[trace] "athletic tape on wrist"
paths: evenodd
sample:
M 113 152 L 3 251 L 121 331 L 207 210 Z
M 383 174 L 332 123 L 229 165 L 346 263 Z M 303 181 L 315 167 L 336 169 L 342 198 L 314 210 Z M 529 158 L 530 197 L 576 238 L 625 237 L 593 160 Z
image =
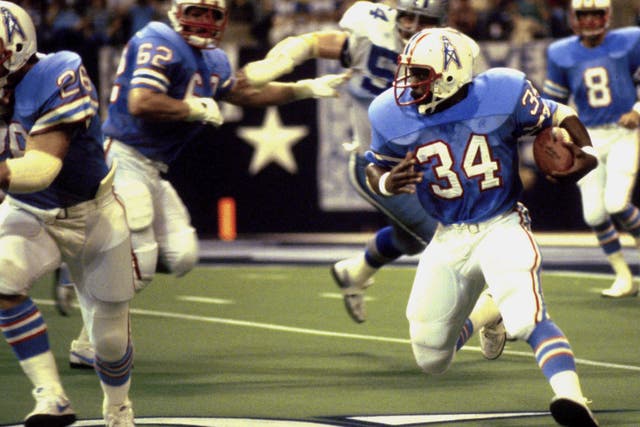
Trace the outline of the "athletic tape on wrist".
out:
M 386 181 L 390 175 L 390 172 L 385 172 L 384 174 L 380 176 L 378 183 L 378 188 L 380 193 L 385 196 L 390 196 L 394 195 L 394 194 L 386 190 Z
M 580 148 L 582 151 L 595 157 L 597 157 L 597 153 L 596 149 L 592 146 L 584 146 Z

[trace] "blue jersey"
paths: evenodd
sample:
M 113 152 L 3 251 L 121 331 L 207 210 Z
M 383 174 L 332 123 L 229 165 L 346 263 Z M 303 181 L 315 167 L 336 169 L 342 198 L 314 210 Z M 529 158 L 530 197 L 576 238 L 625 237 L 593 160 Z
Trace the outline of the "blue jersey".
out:
M 608 31 L 599 47 L 588 48 L 583 45 L 577 35 L 554 42 L 547 49 L 547 74 L 543 90 L 546 97 L 565 103 L 572 97 L 581 121 L 587 126 L 591 127 L 617 122 L 621 115 L 630 111 L 636 100 L 636 90 L 633 77 L 640 64 L 640 28 L 633 27 Z
M 152 22 L 147 25 L 130 40 L 123 51 L 110 99 L 107 118 L 103 126 L 104 136 L 111 137 L 135 148 L 149 159 L 169 164 L 175 159 L 186 144 L 197 139 L 205 128 L 203 124 L 196 122 L 144 121 L 129 114 L 127 99 L 130 90 L 136 88 L 147 88 L 180 100 L 188 96 L 219 98 L 233 86 L 230 63 L 225 53 L 221 49 L 201 50 L 189 46 L 181 36 L 164 23 Z
M 4 142 L 0 147 L 0 159 L 23 156 L 27 135 L 36 135 L 49 132 L 64 124 L 78 124 L 72 134 L 68 151 L 63 160 L 62 170 L 47 189 L 35 193 L 23 194 L 10 193 L 12 197 L 25 203 L 44 209 L 67 207 L 93 198 L 100 183 L 108 172 L 103 149 L 103 138 L 98 115 L 98 99 L 96 91 L 79 56 L 71 52 L 64 51 L 42 57 L 26 74 L 15 89 L 15 101 L 14 112 L 8 129 L 4 134 Z
M 434 218 L 446 225 L 457 223 L 477 223 L 491 218 L 513 208 L 521 195 L 522 187 L 518 171 L 518 138 L 551 125 L 551 117 L 557 106 L 556 102 L 542 99 L 523 73 L 511 69 L 497 68 L 478 75 L 470 85 L 466 98 L 443 111 L 428 115 L 418 113 L 416 106 L 399 107 L 396 103 L 393 89 L 389 89 L 374 100 L 369 109 L 369 116 L 372 127 L 372 144 L 367 156 L 368 160 L 383 167 L 390 167 L 398 163 L 409 150 L 413 152 L 424 175 L 423 181 L 416 186 L 416 193 L 424 209 Z M 411 97 L 408 90 L 403 96 Z

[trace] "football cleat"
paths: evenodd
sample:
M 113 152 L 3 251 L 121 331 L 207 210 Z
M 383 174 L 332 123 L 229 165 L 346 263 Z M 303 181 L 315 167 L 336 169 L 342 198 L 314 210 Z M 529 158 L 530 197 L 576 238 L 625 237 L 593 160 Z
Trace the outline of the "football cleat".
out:
M 26 416 L 25 421 L 25 427 L 63 427 L 73 424 L 76 420 L 76 416 L 67 397 L 62 394 L 57 393 L 45 387 L 37 387 L 32 391 L 33 396 L 36 401 L 36 405 L 33 411 Z
M 108 405 L 103 402 L 103 414 L 106 427 L 134 427 L 134 415 L 131 402 L 128 398 L 123 404 L 115 405 Z
M 593 414 L 586 404 L 586 399 L 582 402 L 566 397 L 555 396 L 550 403 L 550 411 L 555 421 L 562 426 L 575 427 L 598 427 L 599 425 Z
M 354 321 L 358 323 L 364 322 L 367 316 L 365 304 L 365 289 L 373 284 L 373 279 L 369 278 L 363 281 L 357 282 L 351 278 L 347 265 L 347 259 L 336 263 L 332 266 L 331 273 L 335 282 L 342 291 L 344 303 L 347 312 Z
M 479 332 L 479 338 L 481 351 L 484 357 L 489 360 L 495 360 L 501 355 L 505 347 L 507 336 L 506 330 L 501 316 L 494 322 L 486 325 L 481 328 Z
M 632 278 L 622 277 L 617 277 L 616 279 L 610 288 L 601 291 L 601 296 L 607 298 L 617 298 L 634 297 L 638 295 L 639 290 L 639 286 L 637 282 L 634 282 Z
M 93 349 L 90 344 L 82 342 L 75 340 L 73 340 L 70 347 L 69 362 L 70 367 L 74 369 L 94 369 L 94 359 L 95 353 Z

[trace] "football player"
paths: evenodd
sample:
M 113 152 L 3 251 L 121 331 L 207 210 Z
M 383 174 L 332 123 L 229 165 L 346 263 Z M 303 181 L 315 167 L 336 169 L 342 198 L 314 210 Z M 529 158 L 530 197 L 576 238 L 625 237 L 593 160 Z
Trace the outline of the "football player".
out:
M 116 190 L 126 207 L 135 257 L 136 288 L 139 292 L 151 281 L 157 269 L 180 277 L 188 273 L 198 262 L 198 239 L 185 206 L 170 182 L 162 177 L 185 146 L 199 139 L 207 126 L 220 126 L 224 120 L 216 101 L 221 100 L 240 106 L 257 107 L 281 104 L 307 98 L 337 96 L 336 87 L 347 79 L 347 75 L 331 75 L 289 83 L 271 83 L 258 88 L 251 87 L 241 73 L 234 77 L 227 54 L 219 47 L 229 15 L 225 0 L 173 0 L 168 14 L 170 25 L 160 22 L 150 22 L 130 39 L 123 50 L 110 98 L 107 117 L 103 125 L 106 152 L 110 161 L 117 159 L 119 167 L 115 177 Z M 76 367 L 91 359 L 91 347 L 81 335 L 71 343 L 70 363 Z
M 562 102 L 572 100 L 581 119 L 586 125 L 599 158 L 599 166 L 578 183 L 582 201 L 582 209 L 585 222 L 592 229 L 616 276 L 610 288 L 602 290 L 602 297 L 619 298 L 638 295 L 638 283 L 634 281 L 629 267 L 623 256 L 618 229 L 629 233 L 635 238 L 636 246 L 640 249 L 640 210 L 631 202 L 638 166 L 638 126 L 640 122 L 640 103 L 637 98 L 634 76 L 640 65 L 640 29 L 636 27 L 608 30 L 611 16 L 611 0 L 573 0 L 571 7 L 571 25 L 576 35 L 556 41 L 549 46 L 547 52 L 547 73 L 543 91 L 546 97 Z
M 0 329 L 34 388 L 35 409 L 25 417 L 25 427 L 65 426 L 74 423 L 76 416 L 63 388 L 49 343 L 46 325 L 40 311 L 28 294 L 35 281 L 65 261 L 76 281 L 79 303 L 87 330 L 95 348 L 95 367 L 103 392 L 103 413 L 106 426 L 134 426 L 133 412 L 129 394 L 133 353 L 130 337 L 129 302 L 134 294 L 134 278 L 131 255 L 131 241 L 123 208 L 113 195 L 114 167 L 110 168 L 105 161 L 98 109 L 97 93 L 79 56 L 68 51 L 42 56 L 37 55 L 36 29 L 28 14 L 15 3 L 0 0 L 0 104 L 11 112 L 10 125 L 3 128 L 0 158 L 0 189 L 8 193 L 0 208 Z
M 424 210 L 441 223 L 432 240 L 420 257 L 406 311 L 415 361 L 426 373 L 439 374 L 447 370 L 454 357 L 461 330 L 472 332 L 479 325 L 468 318 L 486 283 L 510 335 L 529 344 L 555 395 L 550 406 L 553 417 L 561 426 L 597 426 L 581 389 L 569 340 L 550 318 L 546 308 L 540 280 L 541 264 L 540 251 L 530 229 L 530 222 L 526 208 L 518 202 L 522 189 L 518 171 L 518 138 L 552 126 L 560 126 L 568 132 L 573 142 L 568 144 L 575 157 L 574 165 L 568 171 L 552 173 L 553 180 L 574 182 L 596 166 L 588 134 L 571 108 L 549 100 L 543 100 L 523 73 L 507 68 L 492 69 L 473 78 L 473 53 L 468 41 L 458 34 L 440 29 L 428 29 L 414 35 L 399 58 L 394 87 L 385 91 L 374 100 L 369 109 L 372 137 L 371 150 L 365 155 L 371 163 L 366 169 L 371 190 L 381 195 L 415 194 Z
M 293 67 L 310 58 L 323 58 L 337 60 L 352 71 L 347 87 L 351 101 L 350 116 L 354 142 L 350 144 L 349 175 L 350 182 L 362 197 L 387 217 L 391 225 L 380 229 L 366 245 L 364 252 L 338 262 L 332 266 L 331 273 L 342 292 L 346 309 L 353 320 L 359 323 L 364 322 L 367 316 L 364 297 L 365 289 L 373 283 L 373 276 L 378 269 L 404 255 L 413 255 L 422 251 L 432 238 L 437 222 L 421 208 L 415 195 L 407 194 L 392 198 L 383 197 L 371 191 L 366 184 L 364 152 L 369 145 L 371 132 L 366 110 L 372 100 L 392 84 L 397 58 L 407 40 L 418 30 L 441 25 L 445 19 L 447 2 L 440 0 L 422 1 L 400 0 L 394 8 L 384 4 L 365 1 L 355 2 L 344 14 L 339 22 L 340 30 L 314 32 L 287 38 L 276 45 L 263 60 L 247 64 L 245 71 L 247 79 L 254 85 L 263 84 L 291 71 Z M 477 55 L 480 48 L 470 39 Z

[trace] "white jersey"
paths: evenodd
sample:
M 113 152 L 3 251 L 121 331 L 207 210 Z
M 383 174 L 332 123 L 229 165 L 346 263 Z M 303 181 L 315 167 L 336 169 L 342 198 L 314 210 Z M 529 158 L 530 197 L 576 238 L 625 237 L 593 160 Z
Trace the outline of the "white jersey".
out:
M 353 75 L 346 85 L 352 101 L 350 112 L 354 146 L 362 155 L 369 145 L 371 133 L 367 113 L 368 107 L 375 97 L 391 86 L 394 79 L 397 57 L 402 50 L 403 44 L 396 29 L 396 10 L 385 5 L 364 1 L 357 1 L 344 14 L 339 23 L 340 28 L 349 32 L 347 56 L 342 58 L 343 66 L 348 67 L 353 71 Z
M 357 1 L 344 14 L 339 23 L 340 29 L 349 32 L 347 55 L 342 58 L 342 65 L 349 68 L 354 72 L 347 84 L 347 89 L 353 102 L 350 110 L 352 126 L 354 134 L 354 145 L 358 150 L 362 155 L 370 144 L 371 136 L 367 110 L 374 98 L 392 86 L 397 66 L 397 59 L 404 47 L 404 42 L 401 38 L 396 26 L 397 10 L 384 4 L 365 1 Z M 471 46 L 474 57 L 474 70 L 478 69 L 479 46 L 472 39 L 465 36 Z
M 344 14 L 339 23 L 340 28 L 350 33 L 348 51 L 350 58 L 348 66 L 355 72 L 353 77 L 348 81 L 348 90 L 353 97 L 370 102 L 376 96 L 391 86 L 395 74 L 397 57 L 404 45 L 396 30 L 396 10 L 386 5 L 364 1 L 357 1 Z

